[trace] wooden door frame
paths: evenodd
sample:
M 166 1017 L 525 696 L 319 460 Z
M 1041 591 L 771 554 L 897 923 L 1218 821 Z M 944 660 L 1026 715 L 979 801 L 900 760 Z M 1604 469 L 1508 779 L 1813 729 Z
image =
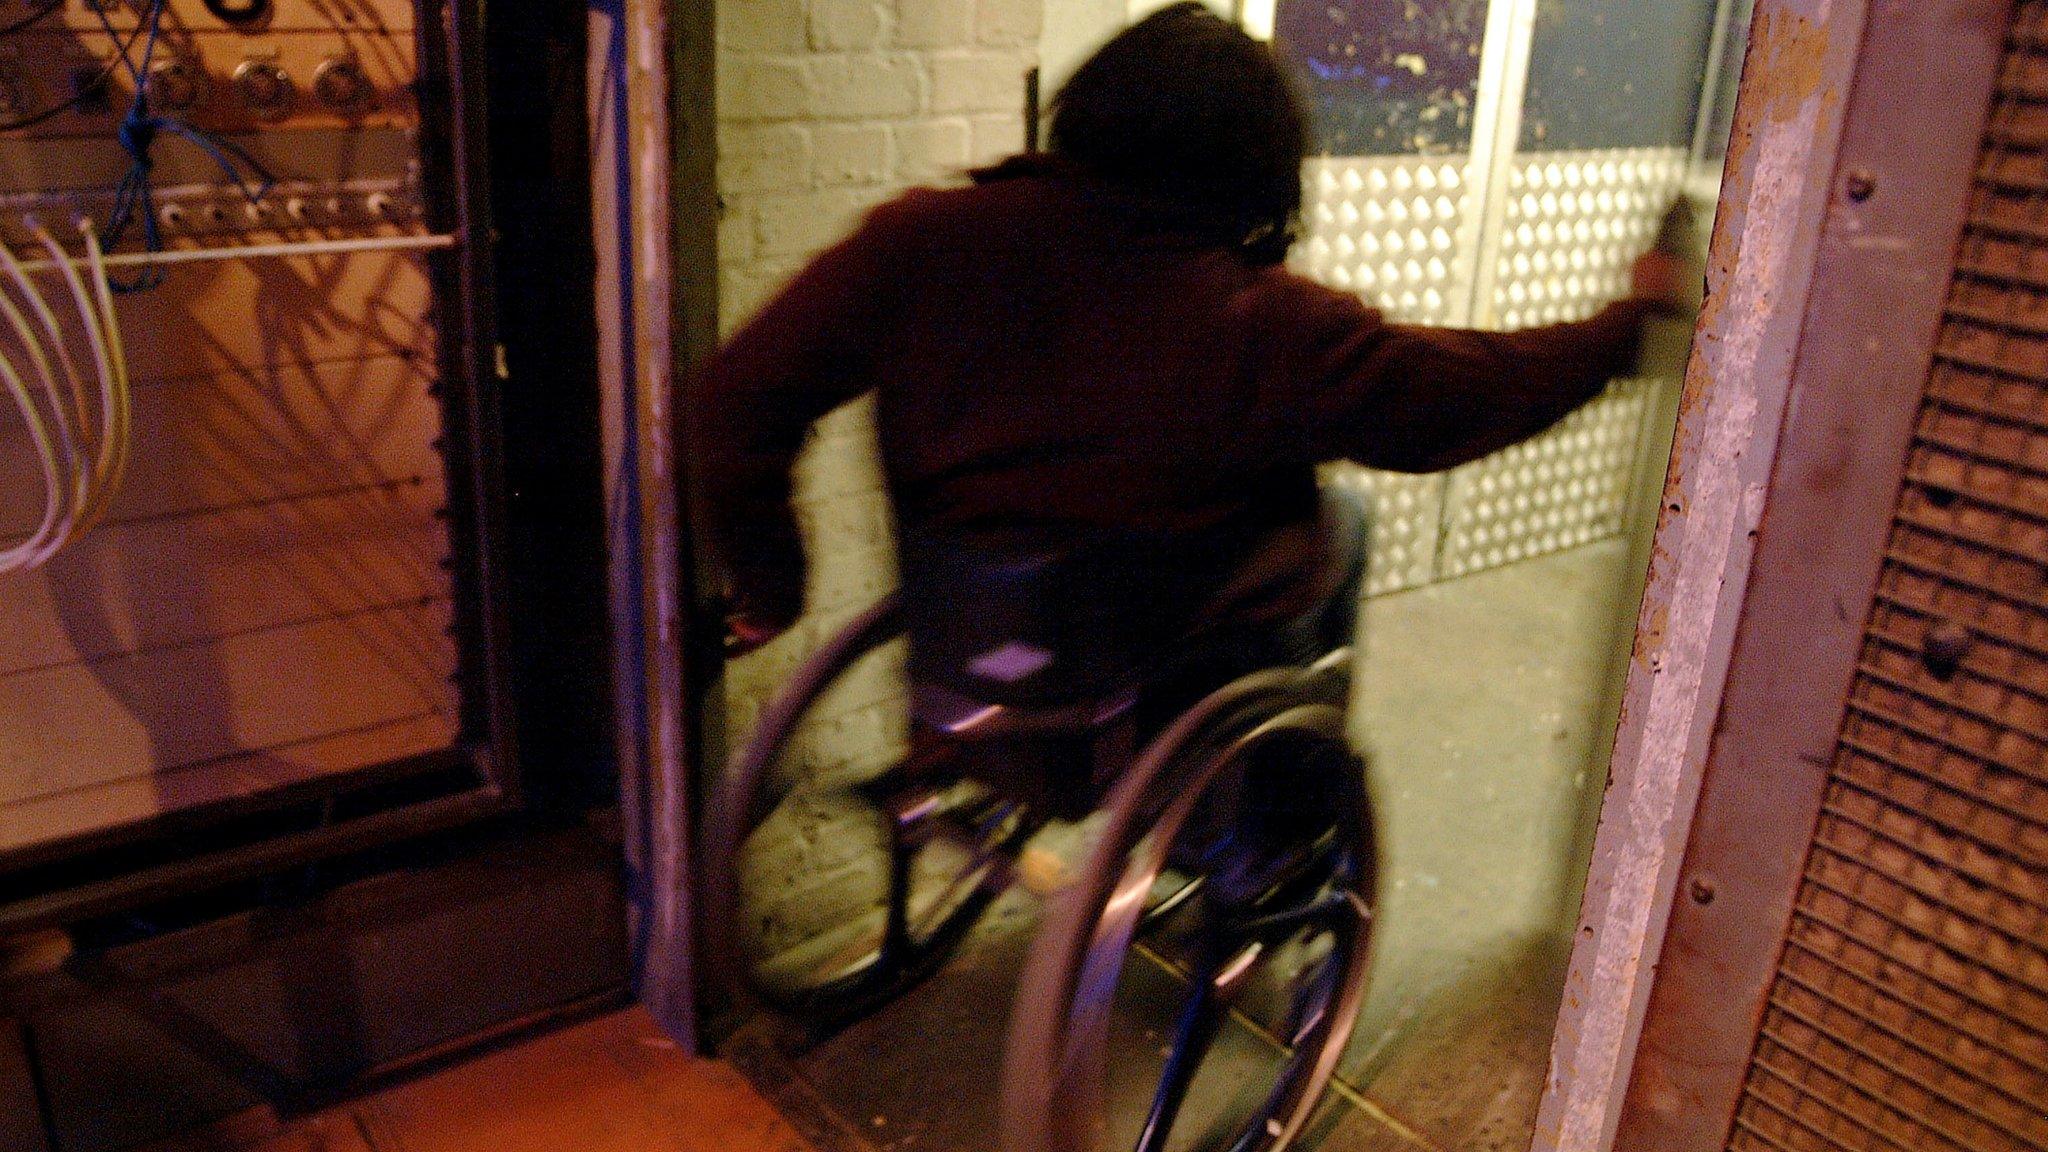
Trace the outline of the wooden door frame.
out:
M 696 1049 L 698 1024 L 694 918 L 695 743 L 702 737 L 691 705 L 689 644 L 695 572 L 681 513 L 682 467 L 676 434 L 680 380 L 715 337 L 716 289 L 713 87 L 713 5 L 655 0 L 590 0 L 589 74 L 593 202 L 604 439 L 606 528 L 614 652 L 615 714 L 636 991 L 655 1019 L 684 1047 Z
M 1681 1152 L 1723 1148 L 1812 831 L 1921 395 L 1979 140 L 1975 129 L 1987 107 L 2010 5 L 2004 0 L 1766 0 L 1758 6 L 1744 70 L 1710 260 L 1708 294 L 1695 342 L 1610 779 L 1533 1150 L 1648 1148 Z
M 1611 1148 L 1680 871 L 1679 867 L 1732 655 L 1785 411 L 1821 224 L 1829 202 L 1842 116 L 1869 5 L 1858 0 L 1762 0 L 1753 18 L 1708 263 L 1708 285 L 1687 374 L 1603 805 L 1531 1152 L 1591 1152 Z

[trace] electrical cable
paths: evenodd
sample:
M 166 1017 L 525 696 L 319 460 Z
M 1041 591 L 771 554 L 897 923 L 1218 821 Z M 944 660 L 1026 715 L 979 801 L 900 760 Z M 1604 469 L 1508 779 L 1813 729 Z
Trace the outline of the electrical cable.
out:
M 86 500 L 74 515 L 72 534 L 84 533 L 97 523 L 111 497 L 116 468 L 125 468 L 125 447 L 128 402 L 125 396 L 125 364 L 117 370 L 105 325 L 110 313 L 103 313 L 94 294 L 90 292 L 60 242 L 39 222 L 29 219 L 27 227 L 59 266 L 59 271 L 72 297 L 96 368 L 100 415 L 99 436 Z M 104 265 L 95 258 L 97 243 L 88 243 L 88 259 L 96 281 L 105 273 Z
M 45 494 L 44 508 L 40 524 L 28 538 L 0 551 L 0 574 L 25 569 L 41 562 L 50 541 L 56 534 L 65 517 L 67 480 L 57 460 L 57 448 L 43 418 L 11 359 L 0 350 L 0 383 L 4 383 L 26 423 L 43 471 Z
M 77 408 L 75 389 L 69 398 L 63 391 L 40 340 L 10 296 L 0 289 L 0 314 L 5 317 L 32 363 L 48 397 L 56 427 L 57 442 L 67 460 L 75 462 L 80 457 L 70 412 Z M 23 266 L 4 245 L 0 245 L 0 260 L 4 260 L 10 273 Z M 16 276 L 17 285 L 27 278 Z
M 115 445 L 105 479 L 106 502 L 110 503 L 125 479 L 131 454 L 133 415 L 133 386 L 103 249 L 89 220 L 81 220 L 78 225 L 83 236 L 101 315 L 101 332 L 113 373 L 116 392 L 115 420 L 109 427 L 108 435 Z
M 55 353 L 69 387 L 71 408 L 81 432 L 81 441 L 88 419 L 85 386 L 65 339 L 62 327 L 40 290 L 35 287 L 24 266 L 10 249 L 0 244 L 0 263 L 36 316 Z
M 79 223 L 86 253 L 82 260 L 72 259 L 49 229 L 31 217 L 23 221 L 49 257 L 44 266 L 58 271 L 78 313 L 82 337 L 92 356 L 97 395 L 91 398 L 67 350 L 65 336 L 49 303 L 10 248 L 0 242 L 0 265 L 43 329 L 41 334 L 6 291 L 0 288 L 0 312 L 41 379 L 49 404 L 39 406 L 15 359 L 0 350 L 0 380 L 24 417 L 44 475 L 46 494 L 43 521 L 27 539 L 0 551 L 0 573 L 36 568 L 101 521 L 124 480 L 130 459 L 133 421 L 133 390 L 103 249 L 89 220 Z M 46 352 L 53 345 L 64 368 L 61 374 Z
M 80 220 L 84 259 L 73 259 L 53 233 L 31 215 L 22 222 L 47 255 L 41 266 L 58 274 L 69 293 L 91 361 L 94 387 L 89 389 L 54 310 L 21 261 L 5 243 L 0 243 L 0 267 L 15 292 L 0 286 L 0 313 L 41 385 L 48 404 L 39 403 L 15 356 L 0 348 L 0 381 L 24 419 L 43 474 L 46 496 L 39 526 L 25 539 L 0 550 L 0 574 L 38 567 L 103 519 L 125 478 L 131 457 L 133 390 L 114 295 L 160 284 L 163 272 L 148 262 L 134 282 L 116 283 L 110 276 L 106 252 L 138 215 L 142 221 L 145 259 L 162 251 L 151 174 L 155 141 L 165 130 L 200 148 L 255 204 L 274 181 L 258 160 L 239 145 L 169 117 L 150 114 L 149 77 L 166 0 L 152 0 L 142 25 L 123 42 L 102 8 L 94 9 L 117 52 L 103 70 L 66 104 L 0 128 L 24 127 L 77 105 L 122 66 L 135 80 L 135 95 L 116 132 L 129 159 L 104 236 L 89 220 Z M 242 172 L 254 172 L 264 183 L 254 190 Z M 143 45 L 139 65 L 131 51 L 139 36 Z M 32 19 L 41 19 L 60 5 L 51 2 Z M 33 323 L 14 298 L 17 294 L 35 318 Z M 0 32 L 27 26 L 19 21 Z
M 48 560 L 70 538 L 74 512 L 86 497 L 89 481 L 81 469 L 79 447 L 68 412 L 80 399 L 74 391 L 69 397 L 61 387 L 35 331 L 4 291 L 0 291 L 0 308 L 38 370 L 50 402 L 47 415 L 35 402 L 12 359 L 0 352 L 0 374 L 24 419 L 44 474 L 46 495 L 42 520 L 30 537 L 0 552 L 0 573 L 35 568 Z M 40 318 L 53 319 L 34 284 L 21 271 L 21 264 L 4 243 L 0 243 L 0 259 Z

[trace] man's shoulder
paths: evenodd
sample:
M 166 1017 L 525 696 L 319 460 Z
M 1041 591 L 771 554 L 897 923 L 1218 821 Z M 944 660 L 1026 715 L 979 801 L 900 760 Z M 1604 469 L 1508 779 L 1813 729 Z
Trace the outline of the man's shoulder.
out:
M 1054 178 L 1019 177 L 940 186 L 915 186 L 870 210 L 867 227 L 902 238 L 916 238 L 928 247 L 974 246 L 981 247 L 1001 245 L 1005 238 L 1034 234 L 1049 220 L 1072 217 L 1075 209 L 1072 193 Z

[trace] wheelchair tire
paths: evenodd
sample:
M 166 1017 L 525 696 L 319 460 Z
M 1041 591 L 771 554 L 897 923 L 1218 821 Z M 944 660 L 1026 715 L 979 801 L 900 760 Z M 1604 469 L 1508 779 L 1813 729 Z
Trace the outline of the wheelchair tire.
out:
M 1171 1146 L 1215 1152 L 1278 1152 L 1300 1135 L 1335 1069 L 1362 1003 L 1369 961 L 1377 865 L 1373 818 L 1366 798 L 1362 764 L 1344 741 L 1341 695 L 1330 679 L 1291 669 L 1248 676 L 1209 697 L 1158 737 L 1110 790 L 1103 828 L 1072 883 L 1053 898 L 1027 961 L 1013 1015 L 1005 1059 L 1002 1111 L 1004 1152 L 1094 1152 L 1113 1147 L 1158 1152 Z M 1160 1077 L 1135 1137 L 1116 1133 L 1107 1113 L 1113 1000 L 1143 936 L 1155 926 L 1137 892 L 1150 892 L 1171 855 L 1192 856 L 1183 839 L 1224 825 L 1202 806 L 1233 812 L 1229 829 L 1252 829 L 1251 818 L 1235 809 L 1272 769 L 1298 760 L 1304 780 L 1317 781 L 1313 827 L 1285 845 L 1247 830 L 1237 848 L 1213 852 L 1211 860 L 1256 864 L 1202 877 L 1204 908 L 1174 915 L 1201 915 L 1207 958 L 1178 969 L 1182 1000 Z M 1230 1015 L 1230 999 L 1247 970 L 1296 946 L 1319 955 L 1312 978 L 1294 991 L 1286 1022 L 1262 1033 L 1274 1043 L 1278 1070 L 1249 1108 L 1207 1118 L 1195 1141 L 1170 1143 L 1193 1077 Z M 1167 968 L 1155 952 L 1132 975 L 1158 986 Z
M 997 862 L 955 852 L 936 867 L 923 866 L 901 886 L 906 909 L 919 894 L 929 897 L 922 917 L 905 916 L 911 929 L 893 946 L 886 941 L 894 874 L 889 866 L 891 816 L 869 786 L 900 764 L 900 757 L 870 778 L 821 787 L 809 774 L 802 733 L 852 673 L 904 633 L 897 600 L 891 595 L 856 617 L 791 674 L 721 778 L 706 841 L 707 883 L 705 913 L 707 952 L 722 983 L 743 1002 L 759 1002 L 810 1024 L 830 1026 L 854 1017 L 908 988 L 938 966 L 993 898 Z M 992 806 L 985 818 L 991 841 L 1006 834 L 1005 812 Z M 949 846 L 915 850 L 922 866 L 948 851 Z M 778 935 L 799 940 L 785 948 Z M 787 923 L 806 916 L 817 923 Z

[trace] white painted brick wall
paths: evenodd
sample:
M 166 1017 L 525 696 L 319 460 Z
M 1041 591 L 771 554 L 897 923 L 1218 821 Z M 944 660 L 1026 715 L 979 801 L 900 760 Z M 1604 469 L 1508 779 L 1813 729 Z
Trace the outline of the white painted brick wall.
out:
M 932 82 L 931 107 L 935 112 L 1022 112 L 1023 76 L 1034 61 L 1034 53 L 1015 50 L 940 51 L 930 58 Z
M 721 0 L 718 17 L 721 323 L 727 331 L 753 312 L 811 257 L 853 228 L 868 209 L 911 186 L 957 182 L 970 165 L 990 162 L 1022 149 L 1025 72 L 1036 63 L 1046 0 Z M 813 615 L 789 636 L 729 670 L 728 702 L 735 728 L 747 724 L 790 667 L 851 612 L 894 585 L 890 518 L 875 460 L 871 405 L 861 402 L 822 420 L 796 472 L 796 505 L 812 556 L 808 598 Z
M 816 51 L 837 51 L 870 49 L 882 46 L 887 38 L 891 22 L 890 5 L 872 0 L 810 0 L 809 25 L 809 46 Z M 748 0 L 726 0 L 744 4 Z
M 1043 30 L 1045 14 L 1045 0 L 978 0 L 976 14 L 976 40 L 983 45 L 1029 48 L 1035 52 Z
M 975 41 L 977 0 L 899 0 L 895 39 L 900 47 L 929 49 L 967 47 Z
M 930 183 L 942 181 L 971 166 L 971 129 L 967 119 L 954 117 L 897 124 L 891 127 L 897 177 L 911 183 Z
M 1023 147 L 1024 73 L 1035 64 L 1046 0 L 726 0 L 718 5 L 719 191 L 726 210 L 721 229 L 722 324 L 728 330 L 756 307 L 774 285 L 857 220 L 862 211 L 910 186 L 956 181 L 967 166 L 997 160 Z

